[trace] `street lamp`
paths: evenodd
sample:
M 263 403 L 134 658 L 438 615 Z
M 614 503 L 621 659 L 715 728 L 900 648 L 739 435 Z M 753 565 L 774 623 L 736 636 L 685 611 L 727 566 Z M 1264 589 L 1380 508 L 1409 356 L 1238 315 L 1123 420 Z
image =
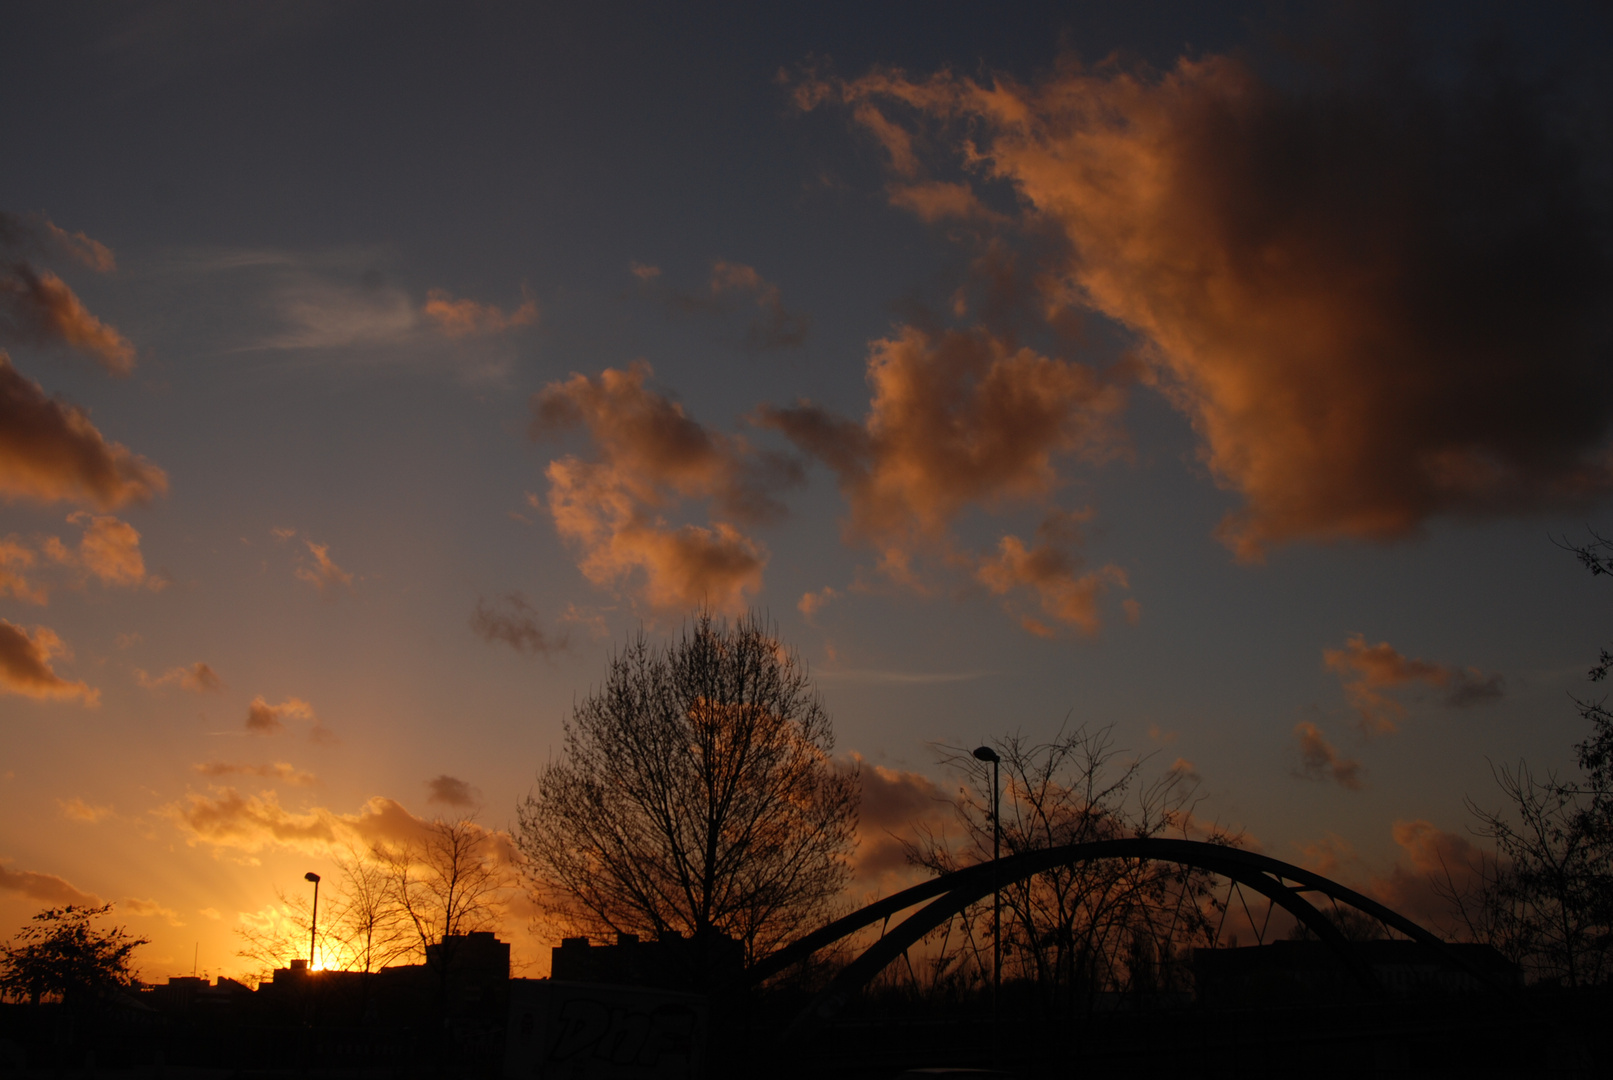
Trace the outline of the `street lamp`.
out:
M 973 751 L 973 757 L 982 762 L 988 762 L 992 765 L 993 881 L 994 902 L 993 907 L 993 1029 L 997 1027 L 1001 961 L 1000 912 L 1000 886 L 998 865 L 1000 857 L 1000 784 L 999 779 L 1000 757 L 991 747 L 982 745 Z
M 315 960 L 315 946 L 317 922 L 317 912 L 318 890 L 320 876 L 314 872 L 307 872 L 304 879 L 314 884 L 313 904 L 311 917 L 310 936 L 310 948 L 308 966 L 310 971 L 314 970 Z

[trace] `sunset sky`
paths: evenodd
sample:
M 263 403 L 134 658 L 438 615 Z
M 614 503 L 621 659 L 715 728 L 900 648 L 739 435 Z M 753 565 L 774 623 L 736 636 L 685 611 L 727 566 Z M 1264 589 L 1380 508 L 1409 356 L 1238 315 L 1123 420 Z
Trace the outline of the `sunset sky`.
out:
M 866 790 L 857 896 L 903 880 L 891 837 L 951 788 L 932 745 L 1112 724 L 1116 746 L 1200 777 L 1197 817 L 1427 917 L 1421 875 L 1472 840 L 1463 796 L 1495 805 L 1492 763 L 1571 770 L 1586 673 L 1608 635 L 1608 590 L 1556 544 L 1613 528 L 1613 294 L 1610 18 L 1604 5 L 1429 4 L 1409 19 L 1362 5 L 1256 3 L 945 5 L 574 5 L 8 3 L 0 14 L 0 891 L 0 938 L 47 904 L 106 901 L 141 936 L 144 975 L 242 972 L 237 935 L 343 846 L 402 836 L 436 815 L 507 828 L 568 715 L 630 633 L 672 634 L 694 606 L 766 612 L 808 664 Z

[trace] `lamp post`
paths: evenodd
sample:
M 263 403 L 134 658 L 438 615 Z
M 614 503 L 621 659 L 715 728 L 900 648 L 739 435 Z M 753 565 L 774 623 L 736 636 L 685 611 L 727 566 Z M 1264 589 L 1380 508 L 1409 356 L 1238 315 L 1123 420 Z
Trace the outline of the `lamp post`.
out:
M 1000 926 L 1000 886 L 998 865 L 1000 858 L 1000 783 L 999 779 L 1000 757 L 991 747 L 982 745 L 973 751 L 974 759 L 992 764 L 993 882 L 993 990 L 992 997 L 994 1042 L 998 1021 L 998 1001 L 1000 989 L 1001 949 Z
M 304 879 L 314 884 L 314 890 L 310 932 L 310 947 L 308 965 L 310 972 L 314 969 L 315 959 L 315 947 L 317 923 L 317 913 L 318 891 L 320 876 L 314 872 L 307 872 Z

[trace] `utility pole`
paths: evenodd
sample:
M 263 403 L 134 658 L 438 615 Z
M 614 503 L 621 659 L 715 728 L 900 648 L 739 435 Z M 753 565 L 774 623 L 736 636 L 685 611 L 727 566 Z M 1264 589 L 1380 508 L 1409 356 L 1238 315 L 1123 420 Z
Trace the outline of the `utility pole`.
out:
M 973 750 L 973 755 L 977 760 L 990 763 L 992 767 L 992 791 L 993 855 L 992 866 L 993 888 L 993 977 L 992 1000 L 993 1056 L 995 1062 L 998 1038 L 999 1006 L 1001 975 L 1001 954 L 1000 887 L 999 872 L 1001 828 L 1000 823 L 1000 781 L 999 777 L 1000 757 L 991 747 L 983 745 Z
M 307 872 L 304 879 L 314 884 L 313 904 L 312 909 L 310 931 L 310 946 L 308 962 L 308 967 L 310 972 L 314 969 L 315 961 L 315 949 L 317 922 L 317 908 L 320 877 L 316 872 Z

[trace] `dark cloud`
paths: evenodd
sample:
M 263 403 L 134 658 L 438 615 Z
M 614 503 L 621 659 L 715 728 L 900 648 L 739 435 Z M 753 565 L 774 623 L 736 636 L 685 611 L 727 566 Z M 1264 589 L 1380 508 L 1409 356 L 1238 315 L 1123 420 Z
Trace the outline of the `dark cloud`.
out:
M 0 864 L 0 890 L 14 892 L 52 906 L 70 904 L 91 907 L 99 906 L 103 901 L 94 895 L 83 892 L 58 876 L 30 871 L 13 870 Z
M 506 595 L 499 606 L 490 605 L 480 596 L 469 621 L 470 627 L 477 636 L 490 643 L 503 642 L 519 652 L 537 656 L 568 647 L 567 635 L 552 636 L 544 630 L 538 620 L 537 612 L 520 592 L 515 591 Z
M 435 803 L 454 807 L 465 808 L 479 805 L 481 798 L 481 792 L 465 781 L 445 774 L 441 774 L 427 781 L 428 795 L 427 803 Z
M 286 718 L 311 721 L 315 726 L 314 731 L 323 730 L 311 706 L 305 700 L 290 698 L 276 705 L 271 705 L 260 695 L 254 697 L 249 706 L 245 727 L 249 733 L 257 735 L 274 735 L 284 730 Z
M 730 313 L 738 307 L 754 305 L 758 312 L 746 327 L 743 342 L 746 348 L 759 351 L 798 347 L 806 342 L 812 322 L 807 314 L 790 310 L 784 304 L 779 286 L 766 280 L 755 268 L 748 265 L 719 259 L 713 262 L 706 289 L 690 292 L 660 287 L 661 268 L 637 263 L 631 264 L 631 271 L 646 286 L 662 296 L 669 306 L 681 312 L 717 315 Z

